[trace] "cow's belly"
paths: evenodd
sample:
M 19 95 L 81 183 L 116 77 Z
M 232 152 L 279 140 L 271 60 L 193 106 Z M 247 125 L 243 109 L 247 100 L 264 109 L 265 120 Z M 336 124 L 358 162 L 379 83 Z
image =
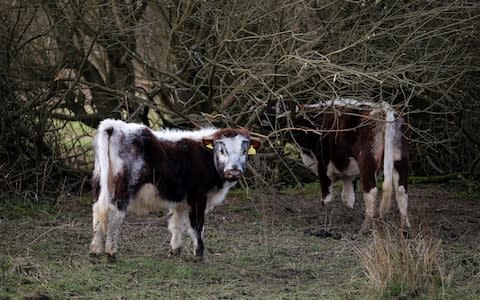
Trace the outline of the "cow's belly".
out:
M 149 183 L 142 186 L 128 206 L 127 211 L 137 215 L 145 215 L 151 212 L 158 211 L 164 209 L 172 209 L 180 205 L 185 205 L 186 201 L 178 202 L 173 202 L 159 196 L 159 194 L 155 186 Z M 223 202 L 230 188 L 234 186 L 237 182 L 230 182 L 226 181 L 221 189 L 210 191 L 207 195 L 207 199 L 205 212 L 207 212 Z
M 142 186 L 128 206 L 127 211 L 139 215 L 145 215 L 151 212 L 158 211 L 164 209 L 170 209 L 176 207 L 177 203 L 168 201 L 167 199 L 160 197 L 158 192 L 156 188 L 153 184 L 149 183 Z
M 352 157 L 349 158 L 349 163 L 345 169 L 341 170 L 338 169 L 332 161 L 329 161 L 327 168 L 327 176 L 333 181 L 340 179 L 344 177 L 355 177 L 360 175 L 360 172 L 358 164 L 356 160 Z
M 333 181 L 346 177 L 355 177 L 360 175 L 359 167 L 357 161 L 353 157 L 349 157 L 349 162 L 346 168 L 340 171 L 331 160 L 329 162 L 327 166 L 327 176 Z M 300 152 L 302 161 L 307 168 L 318 176 L 318 162 L 314 155 L 310 153 L 304 152 Z

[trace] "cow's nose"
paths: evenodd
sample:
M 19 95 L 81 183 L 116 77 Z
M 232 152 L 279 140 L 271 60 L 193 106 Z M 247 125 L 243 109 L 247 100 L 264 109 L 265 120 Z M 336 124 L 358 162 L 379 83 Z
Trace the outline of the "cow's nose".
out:
M 238 180 L 242 174 L 242 172 L 238 169 L 229 169 L 225 171 L 224 175 L 225 179 L 235 181 L 233 180 Z

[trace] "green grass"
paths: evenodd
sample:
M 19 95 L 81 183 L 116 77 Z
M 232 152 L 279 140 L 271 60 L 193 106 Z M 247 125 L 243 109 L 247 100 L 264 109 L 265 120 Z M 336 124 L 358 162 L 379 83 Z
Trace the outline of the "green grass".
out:
M 34 258 L 30 261 L 25 260 L 13 262 L 11 258 L 4 259 L 2 264 L 3 280 L 3 290 L 0 295 L 4 297 L 11 296 L 38 294 L 48 295 L 53 298 L 100 298 L 113 299 L 118 297 L 127 299 L 138 298 L 203 298 L 208 299 L 217 298 L 259 298 L 263 299 L 288 297 L 295 294 L 299 297 L 314 298 L 320 294 L 333 296 L 338 295 L 339 290 L 324 285 L 321 277 L 322 267 L 313 265 L 309 260 L 299 261 L 293 260 L 288 251 L 272 251 L 264 246 L 234 251 L 230 254 L 218 255 L 211 258 L 212 262 L 207 264 L 193 262 L 187 258 L 161 258 L 154 256 L 126 257 L 115 264 L 102 263 L 95 265 L 91 264 L 86 257 L 80 256 L 58 260 L 38 261 Z M 331 268 L 336 268 L 336 264 Z
M 90 235 L 89 216 L 81 214 L 60 215 L 47 226 L 43 220 L 24 217 L 15 219 L 2 232 L 12 230 L 20 224 L 25 227 L 18 229 L 25 234 L 19 238 L 11 237 L 0 242 L 2 249 L 7 249 L 0 261 L 1 279 L 0 298 L 13 298 L 34 295 L 46 295 L 55 299 L 90 298 L 115 299 L 150 298 L 210 299 L 219 298 L 251 299 L 290 298 L 315 298 L 319 295 L 334 297 L 343 294 L 332 283 L 342 278 L 351 280 L 338 271 L 338 265 L 349 266 L 355 261 L 351 255 L 338 259 L 331 251 L 345 248 L 340 241 L 327 240 L 323 243 L 312 237 L 305 237 L 290 226 L 277 227 L 259 219 L 257 214 L 252 215 L 250 210 L 235 210 L 222 212 L 228 214 L 240 214 L 249 220 L 248 225 L 231 223 L 207 225 L 206 241 L 210 262 L 205 264 L 196 261 L 193 257 L 190 242 L 187 238 L 181 257 L 166 257 L 166 241 L 169 237 L 168 230 L 164 227 L 153 229 L 161 232 L 161 236 L 144 237 L 137 240 L 136 231 L 125 231 L 121 247 L 119 261 L 115 264 L 109 264 L 103 259 L 97 264 L 91 264 L 87 254 Z M 327 272 L 330 277 L 340 276 L 336 279 L 324 278 Z M 358 282 L 356 288 L 348 288 L 357 292 Z
M 92 264 L 88 256 L 88 247 L 91 237 L 91 207 L 86 200 L 73 198 L 66 202 L 41 208 L 34 203 L 11 202 L 2 204 L 0 226 L 0 299 L 19 299 L 44 296 L 54 299 L 390 299 L 418 298 L 423 299 L 475 299 L 480 292 L 480 256 L 475 241 L 477 225 L 468 232 L 461 227 L 454 229 L 474 236 L 466 239 L 442 240 L 441 248 L 445 267 L 443 291 L 435 273 L 427 284 L 410 292 L 406 282 L 400 276 L 390 282 L 386 290 L 380 294 L 374 290 L 362 264 L 359 249 L 367 249 L 372 242 L 372 236 L 355 236 L 351 233 L 361 222 L 362 212 L 349 217 L 359 219 L 350 224 L 338 200 L 328 207 L 319 207 L 318 184 L 307 184 L 302 192 L 293 189 L 272 195 L 260 195 L 256 192 L 246 196 L 240 188 L 229 195 L 225 205 L 216 208 L 206 217 L 205 242 L 210 263 L 197 262 L 194 257 L 190 240 L 186 238 L 182 254 L 177 257 L 167 257 L 169 233 L 164 221 L 158 221 L 162 218 L 152 215 L 141 218 L 128 217 L 124 225 L 117 264 L 109 264 L 104 257 L 96 264 Z M 328 228 L 342 235 L 342 239 L 320 238 L 304 234 L 305 229 Z M 413 187 L 412 195 L 419 195 L 446 194 L 436 188 L 420 191 Z M 438 201 L 437 197 L 425 197 L 426 200 Z M 413 207 L 424 202 L 412 200 Z M 443 199 L 451 204 L 459 201 Z M 442 215 L 437 221 L 445 222 Z M 436 213 L 431 209 L 426 210 L 430 213 Z
M 40 214 L 49 215 L 53 215 L 57 213 L 57 211 L 53 202 L 47 200 L 39 202 L 26 198 L 18 198 L 15 197 L 0 201 L 0 215 L 8 219 L 13 218 L 28 217 L 26 216 L 34 217 Z

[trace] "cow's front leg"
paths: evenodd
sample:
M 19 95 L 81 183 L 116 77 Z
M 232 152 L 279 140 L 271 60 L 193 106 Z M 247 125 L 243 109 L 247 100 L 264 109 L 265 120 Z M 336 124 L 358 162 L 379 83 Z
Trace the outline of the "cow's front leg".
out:
M 322 204 L 326 204 L 332 201 L 333 199 L 333 181 L 328 177 L 327 173 L 327 169 L 323 163 L 319 159 L 318 166 L 318 176 L 320 184 L 322 200 Z
M 185 230 L 188 220 L 187 218 L 188 214 L 188 209 L 185 205 L 181 204 L 177 206 L 172 210 L 172 215 L 168 222 L 168 227 L 172 235 L 169 247 L 170 254 L 175 256 L 181 254 L 182 239 L 183 233 Z
M 206 197 L 198 197 L 196 201 L 192 203 L 192 207 L 190 213 L 189 212 L 190 227 L 188 231 L 191 238 L 193 242 L 195 255 L 201 260 L 205 262 L 208 260 L 205 254 L 204 244 L 202 239 L 204 222 L 205 217 Z

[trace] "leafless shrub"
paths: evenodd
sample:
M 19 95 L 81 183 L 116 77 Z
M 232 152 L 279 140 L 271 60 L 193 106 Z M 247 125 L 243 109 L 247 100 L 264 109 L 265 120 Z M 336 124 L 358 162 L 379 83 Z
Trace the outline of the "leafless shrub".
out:
M 465 171 L 478 175 L 480 138 L 477 132 L 479 83 L 478 26 L 480 6 L 476 1 L 463 0 L 455 1 L 305 1 L 301 0 L 271 1 L 112 1 L 103 5 L 95 1 L 45 1 L 37 2 L 0 0 L 1 36 L 0 90 L 5 104 L 0 109 L 2 115 L 0 151 L 0 169 L 4 175 L 0 182 L 6 189 L 29 188 L 40 174 L 49 174 L 47 187 L 56 187 L 67 178 L 83 182 L 86 173 L 72 170 L 89 169 L 88 143 L 83 142 L 91 133 L 76 124 L 81 123 L 94 129 L 102 118 L 111 117 L 147 123 L 154 127 L 170 126 L 190 128 L 208 124 L 251 128 L 269 137 L 273 146 L 283 139 L 281 129 L 276 135 L 258 128 L 263 109 L 281 100 L 290 103 L 309 103 L 339 97 L 351 97 L 392 102 L 409 114 L 412 143 L 412 169 L 419 175 Z M 65 128 L 71 126 L 76 128 L 69 141 L 65 146 Z

